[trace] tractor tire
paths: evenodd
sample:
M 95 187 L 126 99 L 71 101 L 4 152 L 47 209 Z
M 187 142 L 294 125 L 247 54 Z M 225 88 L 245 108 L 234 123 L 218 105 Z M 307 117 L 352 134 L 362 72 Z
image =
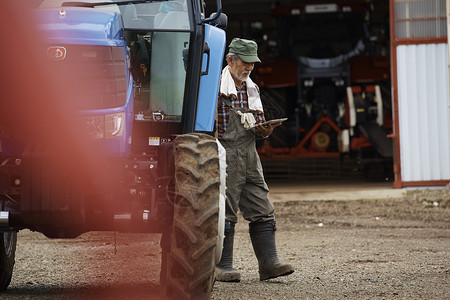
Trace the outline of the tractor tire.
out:
M 10 283 L 11 281 L 15 259 L 15 255 L 17 239 L 17 232 L 4 232 L 0 234 L 0 292 L 5 291 Z
M 174 140 L 175 164 L 175 191 L 173 224 L 170 250 L 166 260 L 166 279 L 162 286 L 165 299 L 210 299 L 214 282 L 214 276 L 216 256 L 216 246 L 218 242 L 219 200 L 220 177 L 218 147 L 215 138 L 205 134 L 197 133 L 180 135 Z

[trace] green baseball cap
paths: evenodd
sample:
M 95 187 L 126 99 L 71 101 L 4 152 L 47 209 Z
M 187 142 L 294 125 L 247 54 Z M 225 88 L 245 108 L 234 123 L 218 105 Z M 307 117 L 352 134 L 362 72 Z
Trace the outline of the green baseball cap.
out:
M 238 38 L 234 38 L 231 42 L 229 46 L 229 52 L 232 53 L 236 54 L 245 62 L 250 63 L 261 62 L 257 55 L 257 53 L 258 47 L 255 41 L 244 39 Z

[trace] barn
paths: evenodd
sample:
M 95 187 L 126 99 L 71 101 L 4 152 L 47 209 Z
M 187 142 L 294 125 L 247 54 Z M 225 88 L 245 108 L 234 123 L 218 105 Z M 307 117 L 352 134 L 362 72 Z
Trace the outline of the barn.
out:
M 310 178 L 334 178 L 365 175 L 369 179 L 390 181 L 394 188 L 431 186 L 444 186 L 450 182 L 450 146 L 448 14 L 449 0 L 439 0 L 307 1 L 228 0 L 223 2 L 223 11 L 228 17 L 227 37 L 228 42 L 234 37 L 253 39 L 258 43 L 263 63 L 256 67 L 252 76 L 261 88 L 263 98 L 275 112 L 270 118 L 283 115 L 290 118 L 274 137 L 260 148 L 260 154 L 268 176 Z M 215 1 L 207 0 L 207 11 L 215 8 Z M 347 60 L 346 64 L 338 64 Z

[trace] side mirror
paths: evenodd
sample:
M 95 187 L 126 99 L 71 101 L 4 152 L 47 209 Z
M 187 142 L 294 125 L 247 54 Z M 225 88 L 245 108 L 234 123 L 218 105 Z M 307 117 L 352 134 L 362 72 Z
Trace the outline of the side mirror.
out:
M 227 26 L 228 20 L 228 18 L 226 14 L 222 13 L 220 13 L 219 17 L 216 18 L 216 13 L 212 13 L 209 19 L 213 20 L 209 23 L 211 25 L 219 28 L 225 30 Z
M 208 18 L 202 20 L 202 23 L 211 24 L 213 24 L 220 16 L 221 18 L 222 12 L 222 5 L 221 0 L 216 0 L 216 12 L 211 14 L 212 15 Z

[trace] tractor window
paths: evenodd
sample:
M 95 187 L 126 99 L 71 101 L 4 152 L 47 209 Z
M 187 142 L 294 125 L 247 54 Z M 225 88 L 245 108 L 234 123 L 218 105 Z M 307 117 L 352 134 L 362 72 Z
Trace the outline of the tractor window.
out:
M 139 4 L 135 4 L 119 5 L 125 28 L 129 30 L 133 29 L 148 30 L 173 30 L 190 31 L 192 27 L 189 16 L 186 0 L 180 1 L 158 1 Z
M 185 90 L 187 57 L 189 46 L 190 32 L 150 32 L 142 36 L 138 34 L 131 46 L 131 64 L 132 72 L 136 87 L 135 115 L 137 120 L 162 121 L 171 121 L 180 122 L 183 108 Z
M 154 32 L 152 52 L 150 84 L 150 109 L 153 111 L 158 110 L 163 111 L 170 115 L 176 115 L 181 116 L 183 107 L 184 92 L 184 88 L 186 76 L 186 72 L 183 59 L 183 51 L 189 40 L 189 33 L 165 32 Z
M 166 0 L 160 1 L 156 0 L 151 2 L 137 3 L 132 4 L 124 2 L 124 0 L 80 0 L 76 1 L 64 0 L 43 0 L 40 5 L 40 8 L 61 8 L 63 3 L 69 2 L 80 3 L 81 7 L 83 2 L 93 4 L 93 8 L 120 13 L 126 30 L 172 30 L 189 31 L 193 28 L 187 4 L 187 0 Z

